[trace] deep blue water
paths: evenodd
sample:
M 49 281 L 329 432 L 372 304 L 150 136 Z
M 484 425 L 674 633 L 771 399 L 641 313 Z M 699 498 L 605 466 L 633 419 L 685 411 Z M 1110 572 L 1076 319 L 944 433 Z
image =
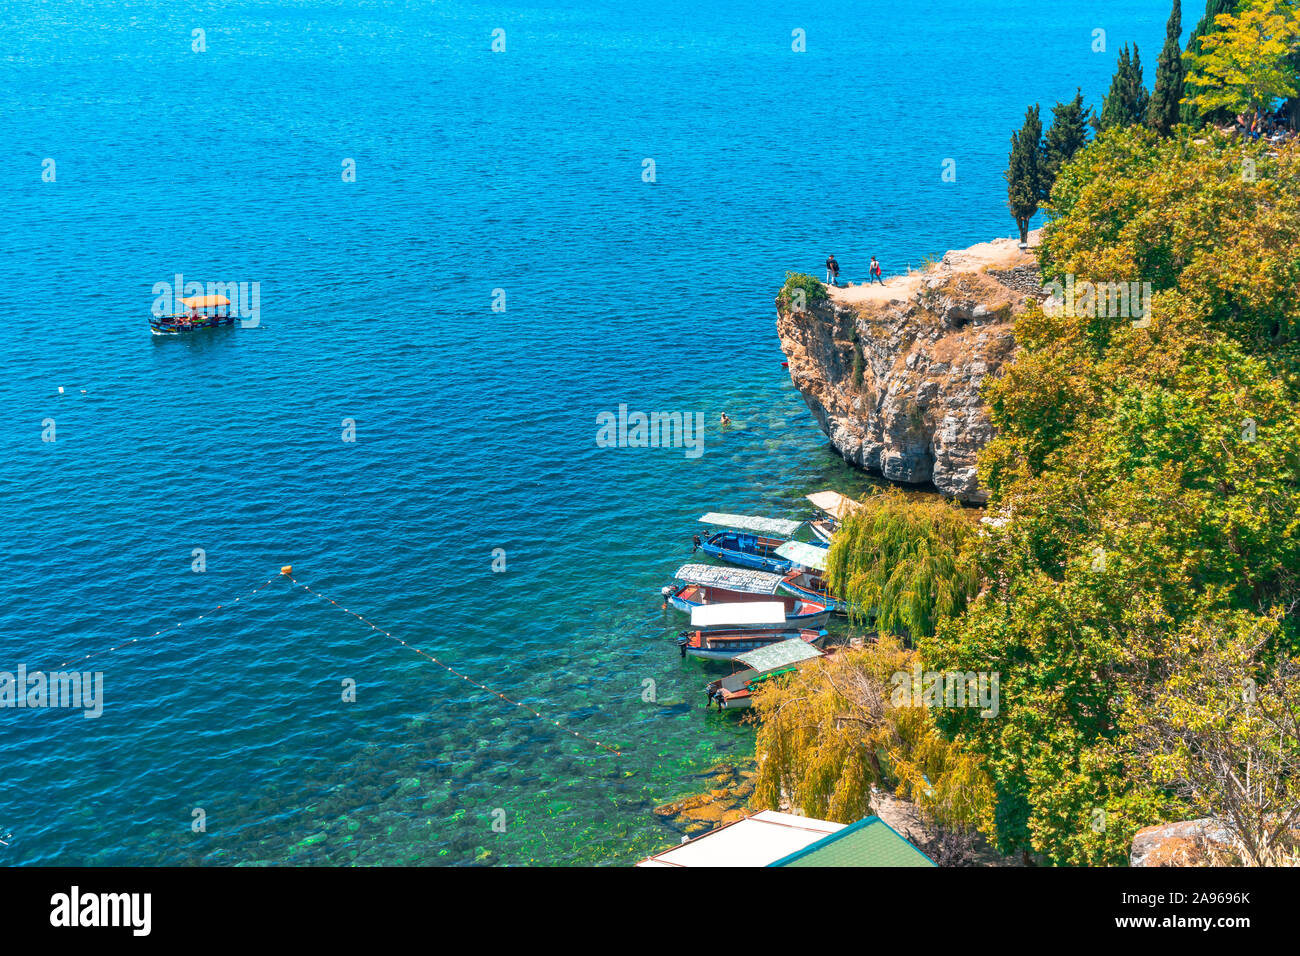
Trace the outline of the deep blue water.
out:
M 126 2 L 28 0 L 0 5 L 0 193 L 5 271 L 0 287 L 0 670 L 51 668 L 84 653 L 105 678 L 105 714 L 92 721 L 73 711 L 0 710 L 0 864 L 626 862 L 678 839 L 651 816 L 653 806 L 699 788 L 706 767 L 752 753 L 751 730 L 700 707 L 708 667 L 678 659 L 656 591 L 687 554 L 696 516 L 711 509 L 802 517 L 805 492 L 866 487 L 827 447 L 781 366 L 772 301 L 787 269 L 814 271 L 830 251 L 854 280 L 874 253 L 890 273 L 952 248 L 1013 232 L 1002 178 L 1009 137 L 1029 101 L 1067 99 L 1078 85 L 1098 105 L 1122 41 L 1138 40 L 1152 76 L 1168 5 L 1132 0 L 1081 3 L 603 2 Z M 158 341 L 146 327 L 156 281 L 258 281 L 261 325 Z M 623 748 L 617 757 L 484 694 L 283 580 L 202 621 L 150 636 L 261 586 L 284 563 L 302 580 L 415 645 L 588 736 Z M 622 403 L 643 411 L 702 412 L 706 450 L 597 448 L 595 416 Z M 1091 51 L 1093 29 L 1107 30 L 1107 53 Z M 793 29 L 806 30 L 807 52 L 791 52 Z M 191 832 L 193 809 L 207 812 L 207 832 Z M 505 29 L 506 52 L 491 52 L 493 29 Z M 356 703 L 340 699 L 346 678 L 358 682 Z M 193 548 L 206 551 L 206 572 L 191 570 Z M 206 52 L 191 51 L 193 29 L 205 30 Z M 343 159 L 356 160 L 356 182 L 342 181 Z M 941 180 L 944 160 L 956 160 L 956 183 Z M 505 289 L 506 312 L 492 311 L 493 289 Z

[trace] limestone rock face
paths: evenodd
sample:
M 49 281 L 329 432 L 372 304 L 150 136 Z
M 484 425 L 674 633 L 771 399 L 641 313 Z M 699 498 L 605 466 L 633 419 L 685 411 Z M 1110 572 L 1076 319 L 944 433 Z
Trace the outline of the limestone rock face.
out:
M 1027 300 L 1023 282 L 1005 283 L 1000 275 L 1036 272 L 1032 256 L 1005 240 L 950 254 L 924 272 L 895 277 L 888 284 L 831 289 L 826 300 L 799 305 L 778 296 L 777 328 L 793 382 L 835 449 L 849 461 L 893 481 L 910 484 L 932 483 L 940 492 L 962 501 L 983 502 L 988 498 L 976 474 L 976 454 L 994 434 L 979 389 L 1014 352 L 1013 319 Z
M 1131 848 L 1130 866 L 1209 866 L 1209 850 L 1216 845 L 1222 852 L 1231 853 L 1231 839 L 1227 831 L 1206 818 L 1149 826 L 1136 832 Z

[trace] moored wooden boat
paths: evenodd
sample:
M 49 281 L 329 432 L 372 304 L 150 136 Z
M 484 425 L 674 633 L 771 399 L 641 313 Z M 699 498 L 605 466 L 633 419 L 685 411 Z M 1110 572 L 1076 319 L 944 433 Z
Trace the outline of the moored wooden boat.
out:
M 735 659 L 737 670 L 727 677 L 712 681 L 706 685 L 705 692 L 710 703 L 721 709 L 739 709 L 751 706 L 753 688 L 763 682 L 794 671 L 808 661 L 825 655 L 814 643 L 794 638 L 738 655 Z
M 186 307 L 191 311 L 159 316 L 150 316 L 149 322 L 153 335 L 173 335 L 222 326 L 232 326 L 235 322 L 235 316 L 233 312 L 228 311 L 231 303 L 224 295 L 204 295 L 178 299 L 179 303 Z
M 818 514 L 816 518 L 808 522 L 810 529 L 815 536 L 828 545 L 844 518 L 860 508 L 861 504 L 833 490 L 808 494 L 806 498 L 812 503 Z
M 725 530 L 712 532 L 698 547 L 708 555 L 739 566 L 783 574 L 790 570 L 790 562 L 776 554 L 778 548 L 796 533 L 803 523 L 791 520 L 710 512 L 699 518 L 702 523 L 720 526 Z
M 682 584 L 665 586 L 662 590 L 665 601 L 681 612 L 691 613 L 694 608 L 711 604 L 739 603 L 761 601 L 780 601 L 784 607 L 786 625 L 798 628 L 820 628 L 827 622 L 830 612 L 825 602 L 780 592 L 781 575 L 762 571 L 701 564 L 686 564 L 677 570 L 675 577 Z
M 744 653 L 787 641 L 816 644 L 825 638 L 826 631 L 813 628 L 794 629 L 783 625 L 784 607 L 780 601 L 750 602 L 701 606 L 692 610 L 692 629 L 680 633 L 677 642 L 683 658 L 688 654 L 705 659 L 730 660 Z
M 796 542 L 788 542 L 778 549 L 779 555 L 790 560 L 792 565 L 791 570 L 783 576 L 779 587 L 781 591 L 798 597 L 823 603 L 834 613 L 848 614 L 848 604 L 831 594 L 825 576 L 826 564 L 829 554 L 828 549 Z

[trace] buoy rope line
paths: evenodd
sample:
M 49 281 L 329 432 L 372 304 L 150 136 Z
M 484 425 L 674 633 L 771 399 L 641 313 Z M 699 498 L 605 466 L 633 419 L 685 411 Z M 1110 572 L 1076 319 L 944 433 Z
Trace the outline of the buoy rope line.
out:
M 50 670 L 58 671 L 74 663 L 81 663 L 85 661 L 132 645 L 140 641 L 159 636 L 167 632 L 177 630 L 185 626 L 197 623 L 224 609 L 232 608 L 240 603 L 244 599 L 252 597 L 266 588 L 281 575 L 277 574 L 245 595 L 236 598 L 229 604 L 218 604 L 211 610 L 188 620 L 182 621 L 157 631 L 150 635 L 133 638 L 119 645 L 89 653 L 79 658 L 73 658 Z
M 426 651 L 398 637 L 375 624 L 362 615 L 342 605 L 297 579 L 287 569 L 281 573 L 292 582 L 317 598 L 350 615 L 373 630 L 400 644 L 425 659 L 441 667 L 450 673 L 505 702 L 527 711 L 535 717 L 550 724 L 559 730 L 620 757 L 621 750 L 565 726 L 529 705 L 513 698 L 480 682 L 457 670 Z

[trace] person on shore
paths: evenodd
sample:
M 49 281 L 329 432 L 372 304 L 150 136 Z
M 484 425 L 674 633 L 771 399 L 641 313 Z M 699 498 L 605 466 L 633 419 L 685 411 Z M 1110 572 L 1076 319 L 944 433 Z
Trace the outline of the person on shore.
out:
M 870 275 L 869 284 L 873 281 L 878 282 L 883 286 L 884 284 L 881 275 L 881 268 L 874 254 L 871 258 L 869 271 Z
M 837 278 L 840 270 L 838 263 L 832 253 L 826 260 L 827 274 L 827 284 L 834 286 L 837 285 Z

